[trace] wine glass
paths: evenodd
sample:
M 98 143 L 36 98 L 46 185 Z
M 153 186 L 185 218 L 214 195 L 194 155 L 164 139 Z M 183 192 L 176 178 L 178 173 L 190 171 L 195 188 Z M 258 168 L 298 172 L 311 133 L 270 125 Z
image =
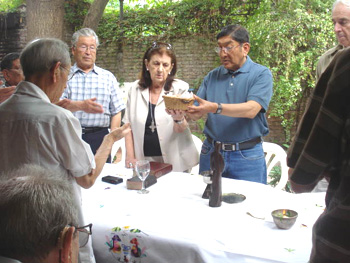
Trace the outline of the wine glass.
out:
M 142 189 L 137 192 L 141 194 L 145 194 L 149 193 L 149 191 L 145 189 L 144 184 L 145 179 L 147 178 L 150 172 L 150 164 L 148 160 L 140 160 L 136 162 L 135 167 L 138 176 L 141 180 L 142 182 Z

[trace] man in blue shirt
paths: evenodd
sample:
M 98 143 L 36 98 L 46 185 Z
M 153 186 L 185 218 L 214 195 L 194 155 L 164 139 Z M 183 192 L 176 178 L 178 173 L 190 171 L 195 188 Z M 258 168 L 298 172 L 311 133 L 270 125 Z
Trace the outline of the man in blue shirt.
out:
M 199 106 L 190 106 L 187 116 L 195 121 L 207 114 L 207 120 L 203 131 L 207 138 L 203 143 L 200 158 L 200 172 L 210 170 L 210 155 L 214 150 L 214 143 L 217 141 L 222 143 L 221 153 L 225 162 L 225 166 L 222 176 L 230 178 L 258 182 L 266 184 L 267 178 L 266 166 L 262 144 L 262 136 L 266 136 L 269 131 L 265 115 L 272 95 L 272 88 L 273 84 L 272 75 L 269 69 L 252 61 L 248 55 L 250 48 L 248 31 L 240 25 L 231 25 L 223 28 L 217 36 L 218 47 L 214 50 L 219 54 L 222 65 L 208 73 L 200 87 L 196 97 Z

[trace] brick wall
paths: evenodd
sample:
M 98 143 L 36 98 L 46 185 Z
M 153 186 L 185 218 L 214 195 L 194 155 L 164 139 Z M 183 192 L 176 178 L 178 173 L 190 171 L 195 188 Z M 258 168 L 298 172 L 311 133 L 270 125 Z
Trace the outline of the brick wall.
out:
M 202 78 L 219 63 L 218 57 L 212 48 L 215 46 L 214 41 L 212 44 L 204 43 L 201 38 L 197 37 L 195 38 L 184 38 L 172 40 L 171 43 L 175 51 L 177 58 L 177 77 L 189 83 L 191 87 L 194 87 L 195 83 L 199 85 Z M 114 42 L 109 44 L 103 44 L 99 47 L 98 51 L 96 64 L 100 65 L 114 73 L 119 81 L 124 82 L 134 82 L 137 78 L 142 66 L 142 60 L 144 53 L 149 46 L 143 45 L 137 45 L 127 44 L 123 45 L 123 53 L 117 53 L 118 48 Z
M 178 63 L 178 72 L 177 77 L 189 83 L 191 88 L 198 88 L 203 78 L 208 72 L 219 64 L 219 60 L 217 54 L 212 50 L 215 46 L 215 41 L 214 36 L 211 42 L 197 36 L 192 37 L 180 38 L 171 41 L 177 57 Z M 122 52 L 118 52 L 118 48 L 116 43 L 112 43 L 101 40 L 101 44 L 98 51 L 96 64 L 113 72 L 120 82 L 132 82 L 136 80 L 142 65 L 142 58 L 147 46 L 141 44 L 125 43 L 122 47 Z M 25 15 L 24 7 L 19 13 L 13 14 L 7 14 L 7 16 L 0 16 L 1 31 L 0 36 L 0 61 L 4 55 L 10 52 L 20 51 L 25 46 L 26 42 Z M 281 144 L 286 140 L 284 132 L 279 119 L 270 117 L 268 121 L 270 129 L 270 133 L 264 140 L 274 142 Z M 66 42 L 70 47 L 70 37 L 72 33 L 67 26 Z M 191 127 L 194 131 L 198 131 L 198 125 L 192 122 Z
M 26 26 L 25 14 L 25 10 L 23 6 L 20 12 L 14 13 L 10 13 L 0 16 L 0 61 L 7 54 L 13 52 L 20 52 L 26 43 L 26 31 L 25 24 Z M 0 71 L 0 76 L 2 79 L 2 75 Z

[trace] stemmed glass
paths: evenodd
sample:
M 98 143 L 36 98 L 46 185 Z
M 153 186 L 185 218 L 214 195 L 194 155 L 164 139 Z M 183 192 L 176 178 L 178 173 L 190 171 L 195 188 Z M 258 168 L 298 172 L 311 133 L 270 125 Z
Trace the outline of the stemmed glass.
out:
M 149 191 L 145 189 L 144 182 L 145 180 L 148 176 L 150 172 L 150 164 L 148 160 L 140 160 L 136 162 L 135 167 L 138 177 L 141 179 L 142 183 L 142 189 L 137 192 L 141 194 L 145 194 L 149 193 Z

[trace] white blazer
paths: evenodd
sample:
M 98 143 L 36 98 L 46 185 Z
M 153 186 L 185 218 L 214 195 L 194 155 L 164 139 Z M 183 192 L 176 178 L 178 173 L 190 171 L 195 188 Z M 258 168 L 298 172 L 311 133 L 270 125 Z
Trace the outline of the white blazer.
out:
M 162 90 L 155 108 L 155 120 L 163 159 L 165 163 L 170 163 L 173 167 L 173 171 L 182 172 L 198 164 L 199 158 L 199 154 L 192 139 L 190 130 L 188 127 L 183 133 L 175 133 L 173 129 L 174 122 L 171 116 L 166 113 L 164 100 L 162 96 L 164 95 L 164 90 Z M 133 84 L 129 91 L 126 109 L 123 121 L 125 123 L 130 123 L 133 134 L 135 157 L 138 160 L 144 159 L 143 146 L 144 142 L 145 124 L 149 109 L 149 89 L 142 90 L 139 86 L 137 79 Z M 176 94 L 181 94 L 187 91 L 189 87 L 188 83 L 181 80 L 175 79 L 173 82 L 169 95 Z

